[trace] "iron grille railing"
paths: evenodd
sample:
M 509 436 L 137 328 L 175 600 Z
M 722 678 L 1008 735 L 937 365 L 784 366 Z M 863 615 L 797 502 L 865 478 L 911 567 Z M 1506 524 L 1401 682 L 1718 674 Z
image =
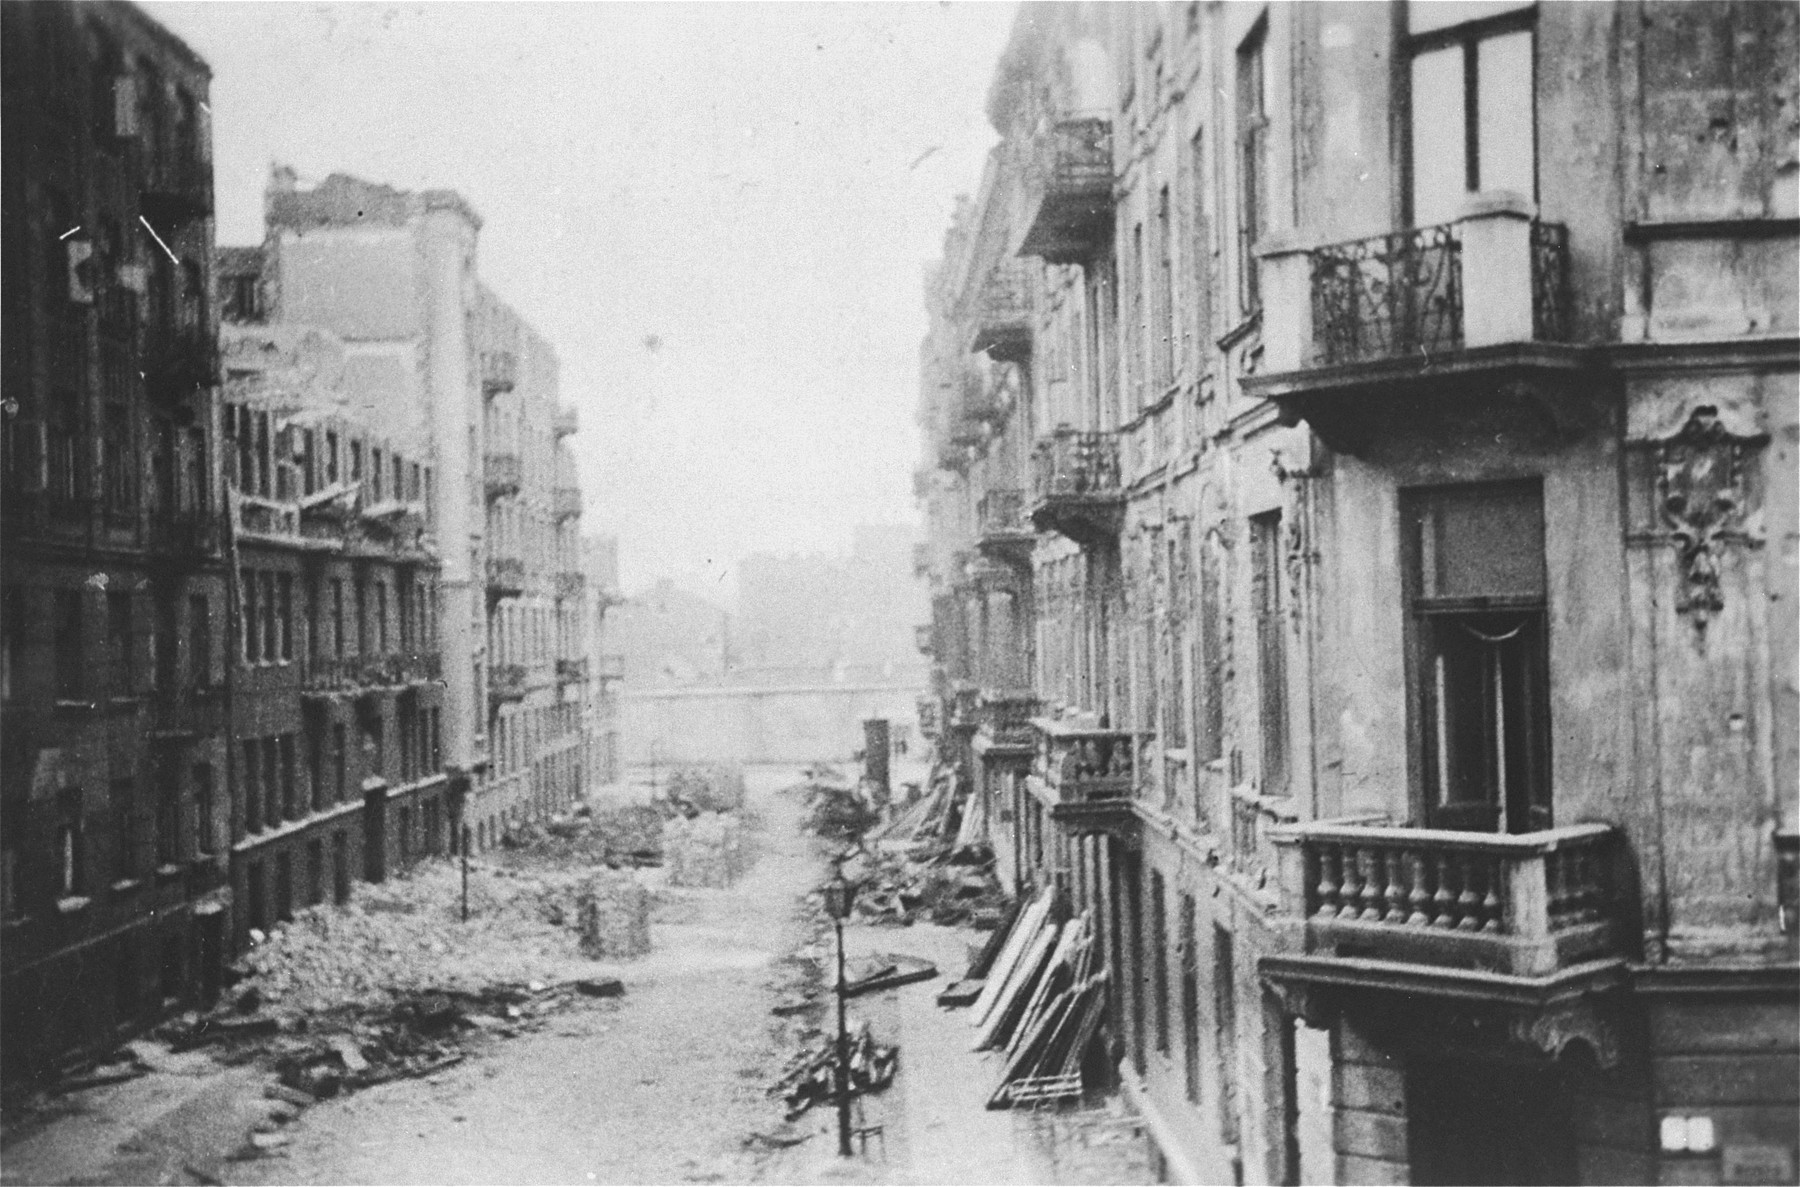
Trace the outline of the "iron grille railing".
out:
M 1447 224 L 1388 234 L 1317 249 L 1311 255 L 1314 344 L 1319 361 L 1326 365 L 1457 349 L 1462 343 L 1461 247 L 1452 225 Z
M 1563 225 L 1533 220 L 1530 231 L 1534 338 L 1539 341 L 1558 342 L 1568 341 L 1571 331 L 1572 296 L 1570 289 L 1567 227 Z
M 1117 438 L 1113 433 L 1102 431 L 1083 431 L 1064 428 L 1038 442 L 1033 457 L 1033 495 L 1039 500 L 1060 497 L 1110 497 L 1119 494 L 1120 476 Z
M 1058 121 L 1037 140 L 1035 156 L 1047 197 L 1054 199 L 1072 197 L 1083 198 L 1095 196 L 1110 197 L 1112 183 L 1113 163 L 1110 120 L 1090 117 Z
M 489 498 L 518 493 L 522 482 L 522 461 L 517 453 L 495 451 L 485 454 L 484 471 L 486 491 Z
M 489 394 L 514 390 L 517 376 L 517 357 L 514 352 L 505 350 L 481 351 L 479 358 L 480 374 L 484 393 Z

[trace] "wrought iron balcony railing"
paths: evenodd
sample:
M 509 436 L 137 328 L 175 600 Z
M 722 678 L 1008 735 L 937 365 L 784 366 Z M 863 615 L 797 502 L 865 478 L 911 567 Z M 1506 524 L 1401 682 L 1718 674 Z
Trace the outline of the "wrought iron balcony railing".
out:
M 490 666 L 488 674 L 488 691 L 490 702 L 498 702 L 522 699 L 528 690 L 528 675 L 526 667 L 520 664 L 495 664 Z
M 1035 528 L 1028 513 L 1025 492 L 1019 489 L 993 489 L 984 494 L 977 504 L 977 549 L 990 559 L 1016 565 L 1028 564 L 1035 541 Z
M 554 518 L 560 521 L 580 516 L 583 510 L 582 494 L 578 486 L 557 486 L 552 489 L 552 509 Z
M 1386 360 L 1432 361 L 1453 352 L 1512 343 L 1565 341 L 1571 333 L 1567 228 L 1531 217 L 1529 208 L 1504 194 L 1481 199 L 1467 217 L 1448 223 L 1311 248 L 1281 246 L 1263 251 L 1265 370 L 1273 374 Z
M 522 463 L 519 455 L 511 452 L 491 451 L 486 454 L 484 461 L 485 491 L 490 501 L 501 497 L 515 495 L 519 492 L 522 482 Z
M 579 414 L 575 408 L 566 406 L 559 406 L 552 415 L 552 432 L 556 438 L 562 438 L 576 434 L 579 430 Z
M 479 354 L 479 369 L 484 396 L 491 396 L 498 393 L 512 391 L 517 383 L 517 355 L 510 350 L 485 350 Z
M 487 589 L 490 597 L 513 597 L 523 595 L 525 580 L 525 567 L 522 558 L 500 555 L 487 558 Z
M 1116 434 L 1102 431 L 1081 431 L 1064 427 L 1039 441 L 1033 453 L 1031 521 L 1040 530 L 1059 532 L 1081 543 L 1088 544 L 1118 537 L 1123 501 Z
M 1032 142 L 1021 192 L 1024 204 L 1022 224 L 1027 228 L 1019 254 L 1039 257 L 1051 263 L 1065 264 L 1082 263 L 1105 242 L 1111 226 L 1113 207 L 1113 153 L 1110 120 L 1091 117 L 1060 120 Z
M 1592 823 L 1515 835 L 1321 822 L 1271 829 L 1271 838 L 1281 850 L 1281 893 L 1284 910 L 1304 917 L 1307 953 L 1477 970 L 1533 978 L 1619 952 L 1612 868 L 1617 833 L 1609 826 Z
M 985 352 L 992 358 L 1005 361 L 1019 361 L 1029 357 L 1032 337 L 1032 315 L 1030 275 L 1024 262 L 1014 258 L 998 261 L 982 283 L 973 307 L 971 352 Z

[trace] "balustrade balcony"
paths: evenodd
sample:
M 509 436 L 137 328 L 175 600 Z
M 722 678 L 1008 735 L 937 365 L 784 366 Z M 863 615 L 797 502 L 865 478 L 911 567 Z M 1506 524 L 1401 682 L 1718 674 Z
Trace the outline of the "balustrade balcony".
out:
M 1515 835 L 1319 822 L 1272 829 L 1269 837 L 1280 850 L 1280 891 L 1284 911 L 1304 920 L 1304 951 L 1329 957 L 1481 971 L 1519 978 L 1544 978 L 1583 963 L 1622 955 L 1616 920 L 1613 874 L 1616 834 L 1609 825 L 1586 824 Z
M 238 538 L 285 544 L 298 544 L 303 538 L 300 509 L 297 503 L 265 499 L 255 495 L 239 494 L 233 501 L 234 533 Z
M 1037 530 L 1057 532 L 1085 546 L 1116 540 L 1121 528 L 1124 502 L 1120 476 L 1117 436 L 1109 432 L 1076 430 L 1064 427 L 1039 441 L 1034 451 L 1030 518 Z
M 953 690 L 947 704 L 948 724 L 951 729 L 972 735 L 981 725 L 979 689 L 972 685 L 962 684 Z
M 980 723 L 973 745 L 975 750 L 985 758 L 1027 758 L 1035 752 L 1038 738 L 1034 717 L 1040 712 L 1042 703 L 1034 694 L 1027 691 L 989 691 L 982 694 L 978 711 Z
M 1035 543 L 1035 530 L 1027 509 L 1025 491 L 1017 489 L 995 489 L 984 494 L 977 504 L 978 535 L 975 547 L 988 559 L 1020 567 L 1028 566 Z
M 517 453 L 499 451 L 488 451 L 484 460 L 485 489 L 487 498 L 491 501 L 501 497 L 517 495 L 522 485 L 522 461 Z
M 921 735 L 930 738 L 936 738 L 941 732 L 940 705 L 935 697 L 919 697 L 916 702 L 916 709 Z
M 487 558 L 487 589 L 490 599 L 522 596 L 524 591 L 525 569 L 523 560 L 515 556 L 498 555 Z
M 1109 241 L 1113 215 L 1113 154 L 1110 120 L 1092 117 L 1059 120 L 1030 144 L 1020 192 L 1022 203 L 1020 224 L 1027 228 L 1018 253 L 1056 264 L 1082 264 Z
M 1052 819 L 1077 834 L 1102 833 L 1121 834 L 1133 825 L 1132 799 L 1138 735 L 1132 731 L 1096 728 L 1040 719 L 1034 723 L 1041 740 L 1036 772 L 1049 792 Z
M 580 428 L 578 411 L 574 408 L 560 405 L 554 412 L 552 418 L 552 431 L 554 436 L 559 439 L 576 434 Z
M 557 486 L 552 489 L 552 510 L 554 518 L 561 521 L 580 516 L 583 510 L 582 495 L 578 486 Z
M 510 350 L 488 350 L 480 352 L 479 359 L 480 376 L 484 395 L 490 397 L 499 393 L 512 391 L 516 385 L 517 375 L 517 355 Z
M 980 287 L 973 308 L 971 353 L 986 352 L 992 359 L 1019 362 L 1030 357 L 1032 336 L 1032 315 L 1030 277 L 1026 264 L 1016 259 L 1004 259 L 996 263 Z

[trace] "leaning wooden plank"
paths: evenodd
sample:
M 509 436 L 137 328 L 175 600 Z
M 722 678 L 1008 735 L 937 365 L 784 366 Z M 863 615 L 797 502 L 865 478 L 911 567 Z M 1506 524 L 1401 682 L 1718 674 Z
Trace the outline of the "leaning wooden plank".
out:
M 977 980 L 986 978 L 1018 919 L 1026 906 L 1026 900 L 1013 899 L 1006 907 L 999 925 L 988 937 L 980 952 L 965 973 L 965 980 Z
M 1066 967 L 1072 947 L 1079 943 L 1081 933 L 1079 917 L 1064 925 L 1058 943 L 1035 988 L 1024 1006 L 1007 1046 L 1009 1052 L 1015 1048 L 1054 995 L 1069 987 L 1071 980 Z
M 1048 915 L 1051 890 L 1045 887 L 1019 917 L 994 965 L 988 972 L 982 997 L 978 998 L 970 1020 L 972 1025 L 980 1026 L 985 1023 L 1004 984 Z
M 1006 1042 L 1045 970 L 1052 951 L 1057 941 L 1060 928 L 1052 924 L 1040 932 L 1032 948 L 1021 962 L 998 1001 L 987 1025 L 983 1027 L 975 1050 L 983 1050 Z

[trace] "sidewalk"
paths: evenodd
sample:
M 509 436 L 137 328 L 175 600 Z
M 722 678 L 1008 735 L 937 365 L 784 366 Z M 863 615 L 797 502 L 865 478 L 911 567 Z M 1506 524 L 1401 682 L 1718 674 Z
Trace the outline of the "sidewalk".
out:
M 899 1072 L 889 1090 L 862 1100 L 862 1125 L 883 1125 L 884 1134 L 869 1139 L 867 1151 L 847 1160 L 837 1157 L 836 1112 L 815 1107 L 798 1124 L 814 1136 L 764 1167 L 763 1181 L 795 1183 L 1035 1184 L 1112 1184 L 1148 1182 L 1150 1173 L 1140 1127 L 1119 1105 L 1059 1110 L 988 1110 L 985 1105 L 1000 1075 L 1000 1054 L 970 1052 L 973 1035 L 966 1010 L 946 1010 L 935 1005 L 935 995 L 968 967 L 970 946 L 986 938 L 983 933 L 918 923 L 905 928 L 852 925 L 846 928 L 846 946 L 850 959 L 878 953 L 906 954 L 934 961 L 941 973 L 936 979 L 853 1000 L 850 1011 L 852 1027 L 867 1017 L 878 1041 L 900 1046 Z

